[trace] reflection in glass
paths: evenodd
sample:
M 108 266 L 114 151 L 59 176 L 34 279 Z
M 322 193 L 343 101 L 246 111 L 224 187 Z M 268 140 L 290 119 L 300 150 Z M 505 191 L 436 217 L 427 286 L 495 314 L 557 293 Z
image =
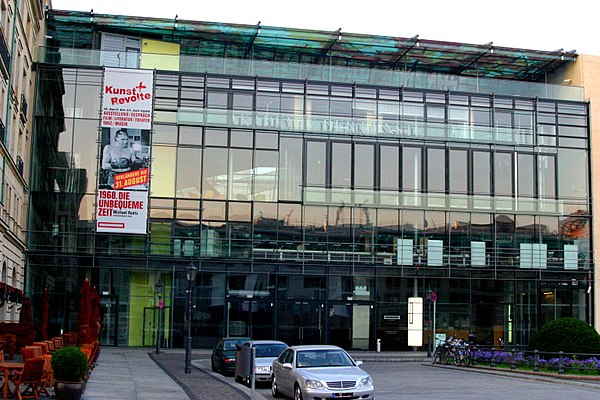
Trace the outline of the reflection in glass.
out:
M 517 187 L 518 187 L 517 195 L 520 197 L 534 197 L 535 195 L 534 191 L 535 185 L 534 159 L 533 155 L 529 154 L 517 154 L 517 163 L 518 169 L 517 174 L 518 183 Z
M 252 197 L 252 179 L 253 175 L 252 164 L 252 151 L 243 149 L 230 149 L 229 154 L 229 173 L 228 182 L 230 187 L 228 198 L 234 200 L 250 200 Z
M 306 183 L 310 186 L 325 187 L 326 181 L 326 142 L 316 141 L 308 141 L 306 145 Z M 297 147 L 294 151 L 298 151 Z
M 174 197 L 175 193 L 175 170 L 177 163 L 177 147 L 160 146 L 154 145 L 152 147 L 152 160 L 150 190 L 151 196 L 160 197 Z
M 561 148 L 558 152 L 558 175 L 559 197 L 570 198 L 587 198 L 588 194 L 588 159 L 586 150 L 572 149 L 567 149 Z
M 352 159 L 351 152 L 351 143 L 332 143 L 332 159 L 331 166 L 332 186 L 340 188 L 351 188 L 351 183 Z
M 377 225 L 376 232 L 377 252 L 394 253 L 395 239 L 399 237 L 400 226 L 399 225 L 399 211 L 395 209 L 377 209 Z
M 280 142 L 279 161 L 279 196 L 280 200 L 299 201 L 302 195 L 302 166 L 303 162 L 302 151 L 302 139 L 298 138 L 282 137 Z
M 205 148 L 203 159 L 202 197 L 208 199 L 224 199 L 227 193 L 227 176 L 228 152 L 226 148 Z
M 556 177 L 555 156 L 539 154 L 538 157 L 538 193 L 541 198 L 554 198 L 556 195 Z
M 72 155 L 66 158 L 73 162 L 70 169 L 66 171 L 72 177 L 67 177 L 67 181 L 65 181 L 62 190 L 72 192 L 73 190 L 90 193 L 95 192 L 97 179 L 95 179 L 97 172 L 97 147 L 89 143 L 96 143 L 98 139 L 98 120 L 91 120 L 75 119 L 73 129 L 73 142 Z M 83 171 L 87 179 L 87 183 L 86 187 L 80 187 L 66 182 L 80 182 L 80 175 Z
M 307 249 L 316 250 L 326 250 L 327 235 L 330 228 L 330 222 L 328 218 L 328 208 L 325 206 L 304 206 L 304 219 L 303 223 L 304 227 L 305 243 Z
M 427 151 L 427 188 L 428 192 L 444 193 L 446 189 L 445 180 L 445 168 L 446 164 L 445 159 L 446 154 L 444 149 L 428 148 Z
M 256 248 L 264 248 L 272 250 L 276 250 L 278 247 L 276 242 L 278 230 L 283 222 L 278 219 L 277 203 L 268 203 L 254 202 L 252 222 L 253 228 L 253 246 Z
M 422 188 L 422 171 L 421 148 L 408 147 L 404 147 L 402 155 L 402 187 L 403 191 L 420 191 Z
M 302 206 L 299 204 L 290 204 L 282 203 L 278 205 L 278 238 L 277 236 L 279 246 L 287 249 L 296 249 L 302 246 L 302 242 L 303 238 L 302 233 Z
M 278 189 L 277 181 L 278 175 L 278 153 L 275 151 L 259 150 L 255 150 L 254 165 L 253 171 L 254 181 L 253 196 L 254 200 L 263 201 L 277 201 L 278 197 L 277 189 Z
M 354 158 L 354 187 L 357 188 L 374 189 L 374 146 L 366 144 L 356 144 L 354 150 L 355 151 Z M 398 164 L 394 164 L 388 165 L 388 168 L 393 170 Z M 385 160 L 386 164 L 390 160 Z
M 179 147 L 177 154 L 177 168 L 176 191 L 176 197 L 181 198 L 200 198 L 201 194 L 200 189 L 200 185 L 201 157 L 202 153 L 200 148 L 193 148 Z
M 489 152 L 485 152 L 473 151 L 473 193 L 477 195 L 491 195 L 491 167 L 490 163 L 491 159 Z
M 466 194 L 467 190 L 468 179 L 467 152 L 464 150 L 459 150 L 451 149 L 449 155 L 449 177 L 450 193 L 455 193 Z
M 499 153 L 494 153 L 494 188 L 496 196 L 512 196 L 513 192 L 513 178 L 512 155 L 511 153 Z
M 379 164 L 380 168 L 379 172 L 381 189 L 385 190 L 398 191 L 399 189 L 399 167 L 400 159 L 399 148 L 395 146 L 381 146 L 380 151 Z

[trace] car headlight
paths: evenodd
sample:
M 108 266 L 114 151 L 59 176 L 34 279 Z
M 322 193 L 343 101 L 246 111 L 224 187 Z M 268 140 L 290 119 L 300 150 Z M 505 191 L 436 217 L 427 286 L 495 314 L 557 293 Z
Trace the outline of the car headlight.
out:
M 359 381 L 359 387 L 371 387 L 373 384 L 372 378 L 369 376 L 362 378 Z
M 271 371 L 271 367 L 269 366 L 256 366 L 255 368 L 255 372 L 269 372 Z
M 323 383 L 317 380 L 316 380 L 309 379 L 305 380 L 305 385 L 310 389 L 323 389 L 325 388 L 325 384 L 324 386 Z

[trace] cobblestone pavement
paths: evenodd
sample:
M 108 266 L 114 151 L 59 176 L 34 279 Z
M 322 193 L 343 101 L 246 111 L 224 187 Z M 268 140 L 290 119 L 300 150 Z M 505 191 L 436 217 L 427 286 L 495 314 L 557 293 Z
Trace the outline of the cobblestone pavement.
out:
M 171 351 L 158 354 L 151 353 L 151 358 L 176 382 L 182 387 L 191 400 L 214 400 L 218 399 L 237 400 L 247 400 L 248 396 L 235 386 L 223 382 L 206 370 L 193 367 L 191 374 L 185 374 L 185 357 L 183 352 L 174 352 Z M 192 352 L 192 359 L 206 358 L 206 352 L 199 354 Z

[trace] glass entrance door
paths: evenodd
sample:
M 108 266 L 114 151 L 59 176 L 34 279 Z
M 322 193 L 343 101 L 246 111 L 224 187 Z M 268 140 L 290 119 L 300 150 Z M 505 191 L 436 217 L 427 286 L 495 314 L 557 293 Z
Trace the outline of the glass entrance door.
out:
M 329 308 L 329 343 L 339 346 L 346 349 L 368 350 L 370 339 L 370 313 L 371 309 L 369 305 L 365 305 L 348 303 L 342 304 L 331 304 Z
M 227 336 L 246 336 L 256 340 L 270 339 L 274 338 L 273 307 L 271 301 L 251 300 L 233 300 L 228 303 L 227 313 L 228 312 Z
M 99 340 L 101 345 L 114 346 L 118 346 L 119 318 L 119 305 L 118 298 L 114 296 L 102 296 L 100 301 L 101 313 L 101 323 L 100 338 Z
M 305 302 L 297 301 L 295 302 L 283 302 L 279 304 L 278 317 L 278 339 L 284 341 L 289 345 L 312 344 L 319 344 L 323 343 L 323 304 L 315 302 Z

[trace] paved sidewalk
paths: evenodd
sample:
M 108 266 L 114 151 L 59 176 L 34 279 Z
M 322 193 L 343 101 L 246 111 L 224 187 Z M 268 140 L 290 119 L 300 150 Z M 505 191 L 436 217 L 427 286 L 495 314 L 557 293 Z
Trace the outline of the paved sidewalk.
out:
M 82 400 L 115 400 L 119 399 L 126 400 L 138 399 L 143 400 L 190 400 L 183 389 L 160 368 L 149 356 L 150 348 L 122 348 L 102 347 L 97 364 L 91 375 Z

